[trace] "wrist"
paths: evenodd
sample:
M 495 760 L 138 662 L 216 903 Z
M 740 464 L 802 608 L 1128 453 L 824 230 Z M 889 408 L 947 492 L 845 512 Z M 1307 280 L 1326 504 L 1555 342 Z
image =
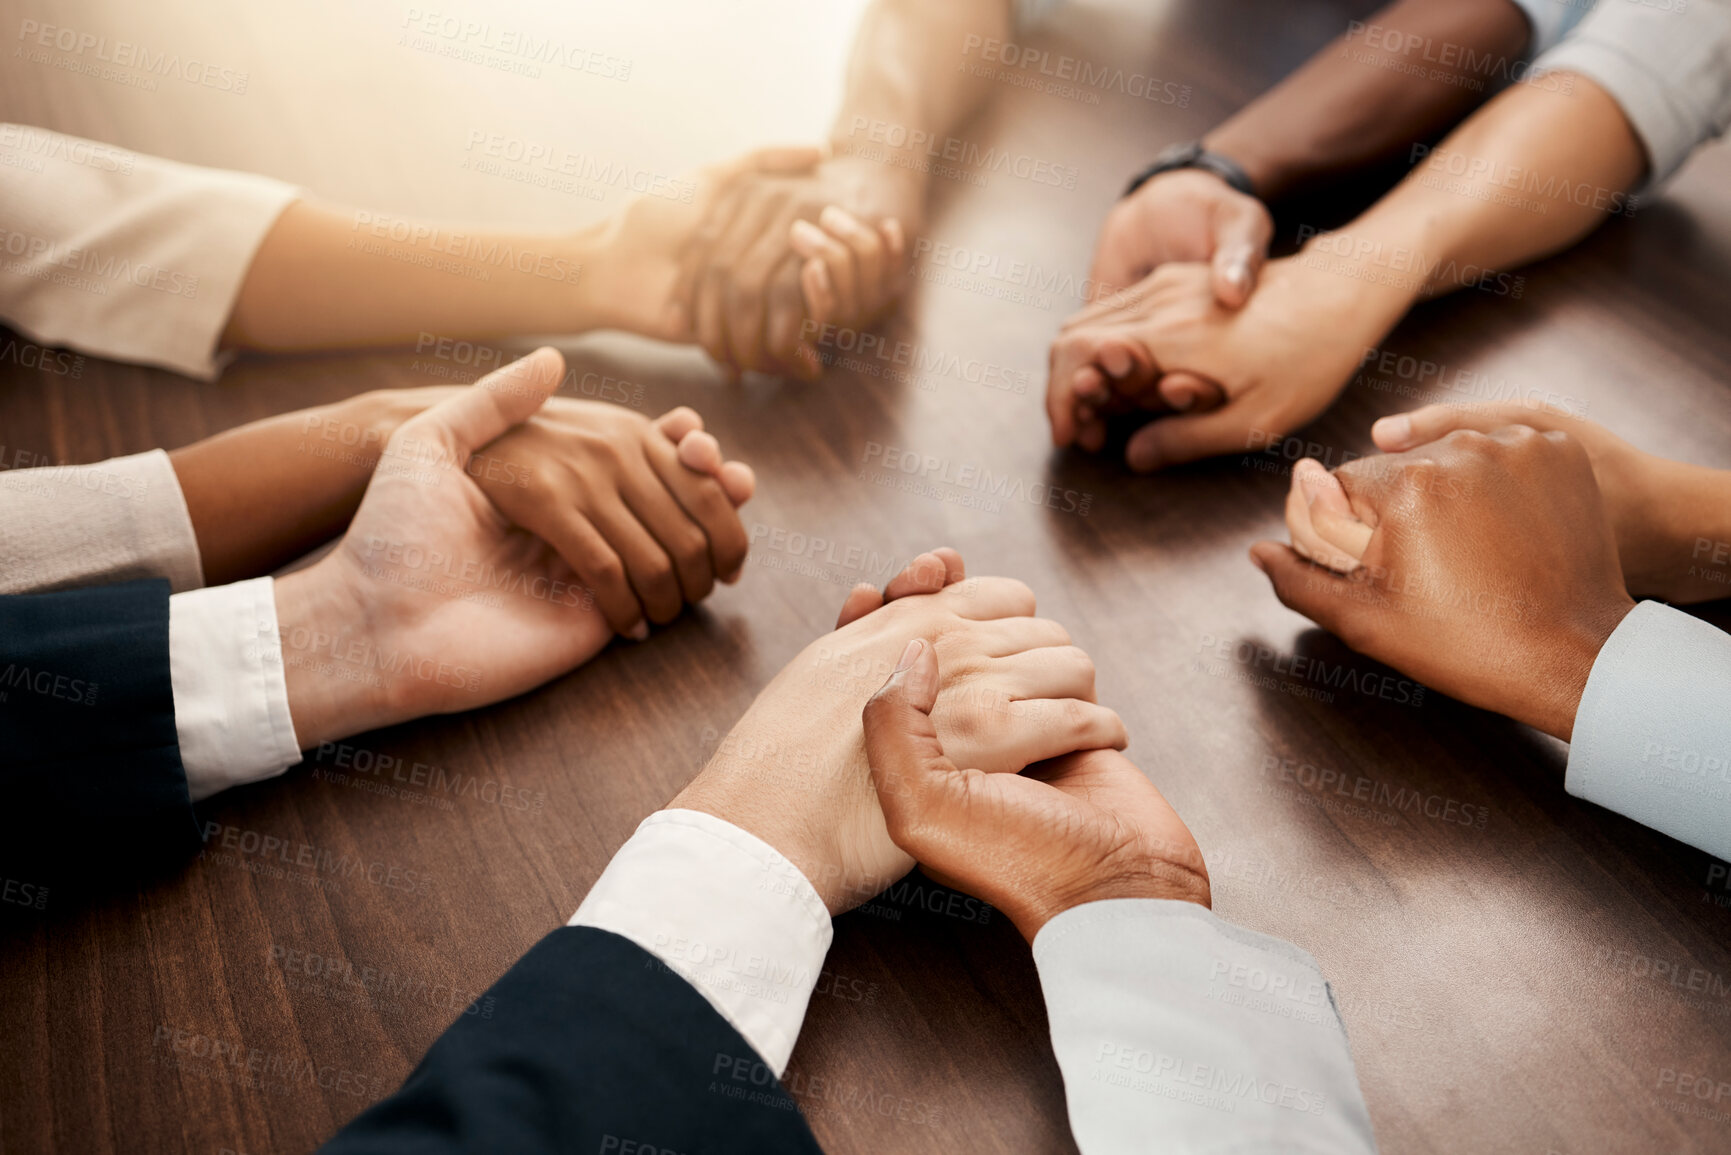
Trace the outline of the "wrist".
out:
M 1281 158 L 1259 147 L 1253 140 L 1235 135 L 1232 131 L 1232 126 L 1229 122 L 1220 129 L 1201 138 L 1200 144 L 1206 151 L 1224 157 L 1238 166 L 1251 183 L 1252 193 L 1266 204 L 1270 204 L 1285 192 L 1292 182 L 1292 169 Z
M 1209 880 L 1198 855 L 1198 868 L 1165 861 L 1147 863 L 1133 871 L 1092 879 L 1076 888 L 1037 895 L 1025 903 L 1005 903 L 1002 908 L 1030 945 L 1048 922 L 1067 911 L 1090 903 L 1121 899 L 1151 899 L 1192 902 L 1211 909 L 1211 894 Z
M 1530 681 L 1537 692 L 1526 712 L 1504 711 L 1516 719 L 1566 742 L 1571 740 L 1576 713 L 1598 655 L 1607 640 L 1635 606 L 1634 600 L 1624 596 L 1606 600 L 1604 605 L 1569 622 L 1555 634 L 1550 654 L 1536 666 L 1541 673 Z
M 836 179 L 837 187 L 848 191 L 837 202 L 853 211 L 901 217 L 922 205 L 929 189 L 931 165 L 944 163 L 942 139 L 921 137 L 921 143 L 915 143 L 911 132 L 905 137 L 898 136 L 896 145 L 865 132 L 844 136 L 839 127 L 828 142 L 831 153 L 820 165 L 826 175 Z
M 1300 226 L 1301 247 L 1289 260 L 1306 271 L 1305 278 L 1325 300 L 1336 300 L 1366 332 L 1374 331 L 1378 340 L 1426 296 L 1428 281 L 1424 239 L 1397 223 L 1375 219 L 1368 214 L 1337 230 L 1317 231 L 1306 226 Z
M 556 246 L 566 269 L 574 270 L 561 286 L 567 291 L 549 295 L 559 313 L 555 323 L 544 332 L 571 333 L 610 328 L 640 331 L 643 326 L 626 321 L 622 310 L 618 287 L 620 282 L 611 266 L 616 262 L 624 224 L 624 213 L 616 213 L 605 220 L 563 236 Z
M 359 643 L 364 649 L 372 631 L 365 601 L 341 579 L 330 557 L 311 567 L 285 576 L 273 583 L 283 667 L 291 719 L 298 745 L 304 750 L 395 721 L 385 687 L 378 682 L 376 673 L 345 659 Z
M 808 880 L 833 918 L 872 896 L 881 886 L 858 894 L 862 880 L 846 880 L 833 847 L 823 845 L 801 816 L 799 799 L 779 798 L 773 789 L 764 791 L 762 782 L 722 780 L 720 775 L 702 773 L 668 803 L 667 809 L 686 809 L 705 813 L 745 831 L 771 847 Z
M 332 406 L 339 441 L 349 438 L 354 439 L 355 464 L 363 465 L 369 472 L 375 468 L 384 448 L 401 425 L 443 398 L 434 396 L 442 387 L 376 390 L 354 396 Z
M 1627 529 L 1619 527 L 1619 554 L 1628 590 L 1634 596 L 1655 596 L 1674 603 L 1688 604 L 1731 596 L 1731 472 L 1645 456 L 1632 489 L 1635 495 Z

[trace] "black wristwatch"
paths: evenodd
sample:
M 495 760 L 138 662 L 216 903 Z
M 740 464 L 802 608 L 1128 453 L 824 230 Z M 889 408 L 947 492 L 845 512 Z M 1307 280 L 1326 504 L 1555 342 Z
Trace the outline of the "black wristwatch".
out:
M 1208 151 L 1199 140 L 1171 145 L 1131 180 L 1123 195 L 1127 198 L 1153 177 L 1169 171 L 1192 168 L 1210 172 L 1241 193 L 1253 197 L 1257 195 L 1249 176 L 1236 162 L 1225 156 Z

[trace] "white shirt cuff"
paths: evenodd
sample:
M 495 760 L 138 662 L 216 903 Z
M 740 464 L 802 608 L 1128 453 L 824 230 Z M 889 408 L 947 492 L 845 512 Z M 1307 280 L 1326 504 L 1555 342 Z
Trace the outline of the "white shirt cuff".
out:
M 292 723 L 281 656 L 272 577 L 262 578 L 174 595 L 170 599 L 170 665 L 177 734 L 190 795 L 195 803 L 226 788 L 275 776 L 301 760 Z
M 779 1076 L 786 1068 L 834 932 L 822 899 L 803 874 L 771 846 L 734 825 L 702 812 L 674 808 L 651 814 L 617 852 L 568 924 L 611 931 L 635 942 L 698 989 Z
M 1657 602 L 1641 601 L 1624 619 L 1599 651 L 1577 709 L 1565 778 L 1566 791 L 1723 859 L 1731 859 L 1731 646 L 1731 636 L 1683 612 Z
M 1055 1053 L 1064 1077 L 1073 1137 L 1084 1155 L 1145 1152 L 1156 1137 L 1161 1152 L 1375 1152 L 1374 1137 L 1332 992 L 1312 956 L 1289 943 L 1227 923 L 1196 903 L 1130 898 L 1084 904 L 1053 918 L 1037 935 L 1032 948 L 1045 997 Z

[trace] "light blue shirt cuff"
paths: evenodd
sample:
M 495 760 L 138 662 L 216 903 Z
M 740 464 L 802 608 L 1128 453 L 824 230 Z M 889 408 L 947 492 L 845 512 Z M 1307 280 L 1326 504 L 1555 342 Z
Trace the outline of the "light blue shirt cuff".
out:
M 1731 636 L 1696 618 L 1658 602 L 1645 601 L 1630 612 L 1605 643 L 1595 661 L 1576 713 L 1565 779 L 1567 793 L 1607 808 L 1722 859 L 1731 859 Z
M 1060 4 L 1063 0 L 1012 0 L 1012 12 L 1013 26 L 1018 32 L 1027 30 Z
M 1360 1155 L 1375 1151 L 1374 1136 L 1333 995 L 1313 957 L 1292 944 L 1230 924 L 1193 902 L 1126 899 L 1083 904 L 1054 918 L 1038 933 L 1032 948 L 1045 995 L 1054 1049 L 1064 1077 L 1072 1134 L 1084 1155 L 1158 1151 L 1180 1153 L 1271 1151 Z
M 1527 16 L 1531 30 L 1525 57 L 1529 61 L 1558 43 L 1571 31 L 1594 6 L 1594 0 L 1511 0 Z
M 1646 5 L 1635 0 L 1603 0 L 1574 32 L 1535 61 L 1537 71 L 1578 73 L 1600 86 L 1617 102 L 1644 147 L 1650 164 L 1646 188 L 1657 186 L 1670 177 L 1701 143 L 1721 135 L 1731 123 L 1731 3 L 1726 0 L 1674 0 Z

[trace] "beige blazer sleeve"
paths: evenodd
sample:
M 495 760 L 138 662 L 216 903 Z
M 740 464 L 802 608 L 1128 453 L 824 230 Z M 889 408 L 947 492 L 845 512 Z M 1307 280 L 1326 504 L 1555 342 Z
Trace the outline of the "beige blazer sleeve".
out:
M 205 380 L 216 378 L 224 362 L 216 347 L 253 256 L 281 212 L 301 194 L 292 186 L 264 177 L 182 164 L 28 126 L 0 122 L 0 320 L 37 341 L 108 358 L 159 366 Z
M 168 578 L 175 593 L 203 586 L 199 549 L 181 489 L 167 454 L 159 450 L 87 465 L 0 469 L 0 594 L 16 594 L 153 577 Z M 3 464 L 16 464 L 15 456 L 9 453 Z

